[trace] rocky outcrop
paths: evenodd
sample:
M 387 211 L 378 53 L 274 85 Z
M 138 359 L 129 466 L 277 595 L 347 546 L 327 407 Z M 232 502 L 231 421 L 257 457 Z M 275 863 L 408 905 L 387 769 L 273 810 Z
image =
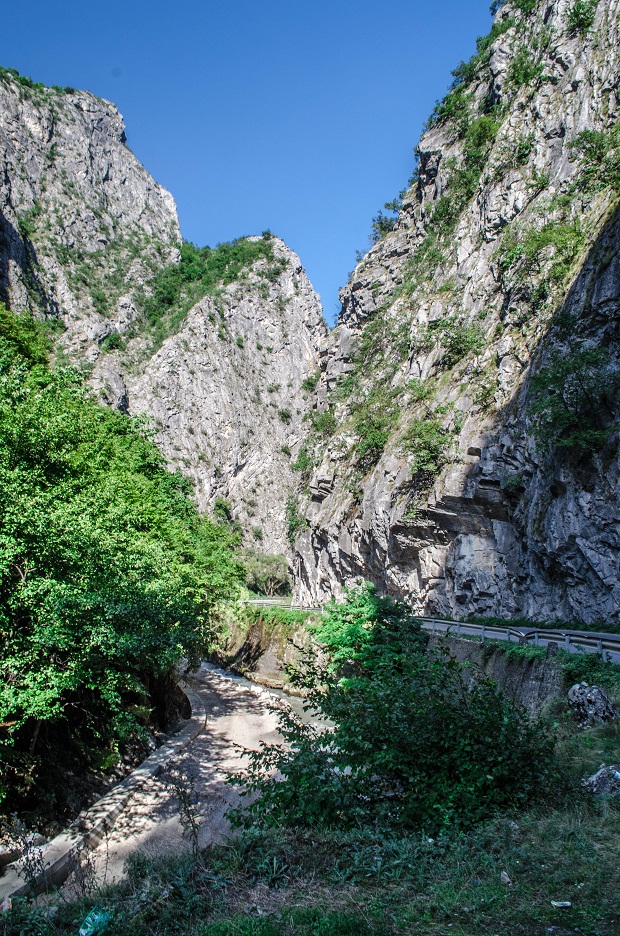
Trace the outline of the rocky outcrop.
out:
M 616 182 L 596 175 L 595 154 L 574 147 L 583 131 L 596 131 L 600 153 L 618 146 L 620 18 L 619 0 L 600 0 L 592 25 L 575 27 L 567 0 L 540 0 L 533 10 L 508 2 L 500 9 L 492 32 L 437 112 L 420 144 L 417 180 L 404 197 L 395 230 L 379 241 L 359 264 L 341 295 L 343 312 L 324 352 L 314 412 L 331 412 L 334 427 L 328 440 L 317 432 L 310 440 L 309 496 L 300 493 L 299 510 L 308 525 L 296 540 L 297 597 L 310 605 L 321 602 L 361 576 L 425 612 L 458 617 L 472 612 L 606 623 L 620 621 L 620 468 L 617 444 L 620 292 L 620 228 Z M 553 420 L 553 392 L 573 408 L 574 435 L 588 429 L 574 444 Z M 598 386 L 588 406 L 570 383 L 582 366 L 588 391 Z
M 509 698 L 523 706 L 531 717 L 537 716 L 550 701 L 564 695 L 562 666 L 557 659 L 511 655 L 510 647 L 498 646 L 488 642 L 480 642 L 451 636 L 431 637 L 428 644 L 431 651 L 434 647 L 444 648 L 460 663 L 464 664 L 463 673 L 471 680 L 475 680 L 478 672 L 493 680 Z
M 242 281 L 231 284 L 216 299 L 207 295 L 191 309 L 180 331 L 169 337 L 151 358 L 123 375 L 130 413 L 144 413 L 156 421 L 156 440 L 170 464 L 194 480 L 197 502 L 204 510 L 219 498 L 229 504 L 232 516 L 244 529 L 246 542 L 262 551 L 287 554 L 289 546 L 286 512 L 287 501 L 298 481 L 292 466 L 305 431 L 306 394 L 302 385 L 318 368 L 317 345 L 326 332 L 319 301 L 297 257 L 281 240 L 273 239 L 274 255 L 279 273 L 272 281 L 261 276 L 268 261 L 259 261 Z
M 620 764 L 609 765 L 601 764 L 598 771 L 594 774 L 582 781 L 582 785 L 585 791 L 593 795 L 616 796 L 620 796 Z
M 156 439 L 171 466 L 193 480 L 200 509 L 211 509 L 219 497 L 223 509 L 242 526 L 246 543 L 266 552 L 286 553 L 289 549 L 285 504 L 297 480 L 292 468 L 303 432 L 306 394 L 302 385 L 319 367 L 318 349 L 326 334 L 319 301 L 296 255 L 280 241 L 270 237 L 272 259 L 261 258 L 226 285 L 213 289 L 155 341 L 141 308 L 158 272 L 179 260 L 180 231 L 173 197 L 154 181 L 127 147 L 123 120 L 115 106 L 88 93 L 71 89 L 46 88 L 4 70 L 0 71 L 0 299 L 16 312 L 30 310 L 56 324 L 56 354 L 80 365 L 103 402 L 134 415 L 144 415 L 155 425 Z
M 45 87 L 2 70 L 0 82 L 0 299 L 15 311 L 30 310 L 56 319 L 63 327 L 57 334 L 59 346 L 75 360 L 90 366 L 98 359 L 100 342 L 113 331 L 124 333 L 136 315 L 132 291 L 152 276 L 155 270 L 177 258 L 180 233 L 174 198 L 154 181 L 127 147 L 123 119 L 114 105 L 87 92 Z
M 582 682 L 574 685 L 569 689 L 568 696 L 569 705 L 583 726 L 613 720 L 616 716 L 615 709 L 609 697 L 603 688 Z

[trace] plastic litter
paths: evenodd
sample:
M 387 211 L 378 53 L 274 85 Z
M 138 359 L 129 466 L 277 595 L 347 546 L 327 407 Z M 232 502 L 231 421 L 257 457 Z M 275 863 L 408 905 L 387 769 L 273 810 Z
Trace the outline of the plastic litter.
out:
M 552 899 L 551 904 L 555 909 L 569 909 L 572 907 L 572 903 L 569 901 L 553 901 Z
M 78 936 L 96 936 L 106 930 L 111 920 L 110 913 L 95 906 L 87 916 L 80 927 Z

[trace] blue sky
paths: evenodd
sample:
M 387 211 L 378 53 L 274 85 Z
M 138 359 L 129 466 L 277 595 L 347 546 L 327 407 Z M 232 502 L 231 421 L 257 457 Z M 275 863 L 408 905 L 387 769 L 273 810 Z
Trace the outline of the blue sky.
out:
M 331 323 L 337 311 L 337 293 L 355 264 L 355 251 L 367 249 L 371 218 L 404 187 L 413 167 L 413 150 L 428 115 L 449 84 L 451 70 L 474 51 L 475 38 L 491 28 L 487 0 L 445 0 L 436 4 L 414 0 L 266 0 L 262 2 L 195 0 L 172 4 L 158 0 L 63 0 L 59 3 L 31 0 L 26 4 L 6 4 L 0 38 L 0 63 L 43 82 L 85 88 L 116 103 L 126 120 L 129 145 L 155 178 L 172 192 L 177 202 L 183 236 L 202 246 L 271 228 L 298 253 L 314 285 L 323 298 L 326 317 Z

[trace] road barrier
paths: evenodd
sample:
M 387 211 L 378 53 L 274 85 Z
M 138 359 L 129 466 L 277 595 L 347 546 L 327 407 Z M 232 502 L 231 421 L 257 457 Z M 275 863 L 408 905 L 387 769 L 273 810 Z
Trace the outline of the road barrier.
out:
M 438 618 L 419 616 L 423 628 L 434 633 L 444 633 L 459 637 L 478 637 L 482 640 L 490 639 L 506 641 L 537 646 L 548 646 L 552 644 L 570 652 L 591 652 L 596 653 L 606 660 L 620 664 L 620 635 L 585 631 L 544 628 L 522 628 L 513 626 L 508 622 L 504 625 L 452 621 Z M 314 612 L 322 612 L 321 607 L 303 607 L 283 603 L 282 599 L 253 599 L 246 603 L 255 606 L 275 606 L 295 610 Z

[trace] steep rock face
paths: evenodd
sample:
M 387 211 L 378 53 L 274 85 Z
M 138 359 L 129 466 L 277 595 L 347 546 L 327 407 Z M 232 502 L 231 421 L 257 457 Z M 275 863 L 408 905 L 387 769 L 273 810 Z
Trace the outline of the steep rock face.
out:
M 124 332 L 136 316 L 131 291 L 152 276 L 154 271 L 177 257 L 180 233 L 174 198 L 153 180 L 127 147 L 123 120 L 115 106 L 87 92 L 41 86 L 3 71 L 0 78 L 0 297 L 16 312 L 28 309 L 61 319 L 65 329 L 59 340 L 66 352 L 90 365 L 99 357 L 98 344 L 112 331 Z
M 264 258 L 241 269 L 231 282 L 214 283 L 185 316 L 155 333 L 143 307 L 165 269 L 180 262 L 180 231 L 173 197 L 155 182 L 126 146 L 124 123 L 115 106 L 86 92 L 41 86 L 2 69 L 0 75 L 0 299 L 16 312 L 31 311 L 56 323 L 56 352 L 81 366 L 104 403 L 153 420 L 157 441 L 171 466 L 193 479 L 200 509 L 212 508 L 217 498 L 225 500 L 244 530 L 246 544 L 268 552 L 288 552 L 286 505 L 296 477 L 291 466 L 299 446 L 306 395 L 302 382 L 319 369 L 318 348 L 326 333 L 319 301 L 296 255 L 279 240 L 269 237 L 271 260 Z
M 304 431 L 302 420 L 306 408 L 303 382 L 319 368 L 317 345 L 326 332 L 320 304 L 297 256 L 280 239 L 272 241 L 278 273 L 274 279 L 265 278 L 267 260 L 257 262 L 242 281 L 230 284 L 216 298 L 207 295 L 190 310 L 184 323 L 139 370 L 125 374 L 129 411 L 151 415 L 157 427 L 156 440 L 170 464 L 195 481 L 197 501 L 203 510 L 220 498 L 229 503 L 234 517 L 246 532 L 246 542 L 268 552 L 285 553 L 289 550 L 286 514 L 287 501 L 297 480 L 291 466 Z
M 530 11 L 525 3 L 505 4 L 473 63 L 459 70 L 462 82 L 444 99 L 419 146 L 418 181 L 404 197 L 395 230 L 379 241 L 362 261 L 341 294 L 343 312 L 322 356 L 322 378 L 314 401 L 317 430 L 307 444 L 311 498 L 300 495 L 299 507 L 308 527 L 296 540 L 298 597 L 309 604 L 322 601 L 361 575 L 427 612 L 460 616 L 471 612 L 596 621 L 620 619 L 618 408 L 617 386 L 620 295 L 618 192 L 620 9 L 617 0 L 599 0 L 593 23 L 575 23 L 570 2 L 542 0 Z

